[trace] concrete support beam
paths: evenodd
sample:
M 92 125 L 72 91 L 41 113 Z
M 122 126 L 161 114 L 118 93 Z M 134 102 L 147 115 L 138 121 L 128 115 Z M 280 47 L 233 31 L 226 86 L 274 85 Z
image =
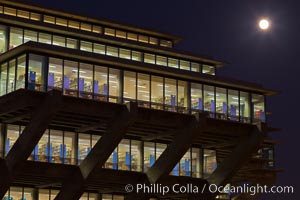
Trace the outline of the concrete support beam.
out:
M 100 139 L 95 145 L 91 151 L 81 164 L 80 164 L 78 172 L 64 182 L 61 190 L 57 196 L 56 196 L 55 200 L 76 200 L 80 198 L 84 191 L 85 184 L 89 177 L 96 168 L 103 166 L 111 154 L 121 141 L 128 129 L 132 124 L 137 113 L 137 104 L 133 103 L 129 103 L 128 109 L 125 108 L 116 113 L 115 116 L 108 126 L 108 130 Z
M 159 182 L 161 178 L 162 178 L 168 175 L 188 150 L 191 146 L 197 135 L 201 133 L 201 131 L 205 129 L 206 123 L 206 117 L 203 115 L 199 115 L 192 118 L 188 121 L 183 129 L 178 130 L 175 134 L 173 142 L 170 144 L 150 169 L 146 172 L 147 180 L 144 180 L 143 183 L 148 184 L 153 184 Z M 141 194 L 137 194 L 133 192 L 126 196 L 125 200 L 134 200 L 139 199 L 143 200 L 149 199 L 149 195 L 140 193 Z
M 6 157 L 0 165 L 0 175 L 1 179 L 0 184 L 0 199 L 2 199 L 6 192 L 9 188 L 11 184 L 18 174 L 25 162 L 44 133 L 55 114 L 59 110 L 61 106 L 61 94 L 57 91 L 52 91 L 51 93 L 47 94 L 33 113 L 32 117 L 29 123 L 25 128 Z

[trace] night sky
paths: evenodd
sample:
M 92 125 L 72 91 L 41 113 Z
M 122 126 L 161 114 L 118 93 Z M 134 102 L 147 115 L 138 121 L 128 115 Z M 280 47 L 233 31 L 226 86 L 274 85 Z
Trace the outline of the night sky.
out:
M 208 55 L 214 58 L 227 61 L 228 65 L 218 71 L 218 75 L 244 80 L 261 83 L 267 88 L 282 91 L 279 95 L 268 97 L 268 111 L 273 113 L 269 118 L 269 124 L 274 127 L 282 128 L 281 132 L 272 133 L 273 138 L 282 142 L 276 148 L 277 168 L 285 170 L 278 177 L 277 185 L 291 185 L 295 187 L 296 193 L 299 188 L 299 154 L 299 132 L 296 128 L 299 119 L 300 109 L 300 103 L 296 103 L 299 97 L 299 67 L 298 60 L 300 56 L 300 0 L 294 0 L 205 0 L 191 0 L 187 1 L 173 0 L 160 0 L 142 1 L 134 0 L 104 1 L 82 0 L 69 1 L 53 0 L 33 0 L 31 1 L 51 8 L 74 12 L 80 14 L 155 30 L 182 37 L 184 40 L 175 47 L 179 49 L 201 55 Z M 259 31 L 256 23 L 262 16 L 271 19 L 271 28 L 267 32 Z M 262 199 L 300 199 L 299 190 L 297 195 L 279 195 L 271 196 L 265 195 Z

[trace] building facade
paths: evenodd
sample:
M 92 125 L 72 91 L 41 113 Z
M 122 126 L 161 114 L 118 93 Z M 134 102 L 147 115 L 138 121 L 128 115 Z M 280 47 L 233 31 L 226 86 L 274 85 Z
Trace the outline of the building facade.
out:
M 88 109 L 89 104 L 122 105 L 131 103 L 144 112 L 151 111 L 151 115 L 160 118 L 161 113 L 167 113 L 166 115 L 182 117 L 200 115 L 215 123 L 212 128 L 220 123 L 226 127 L 241 127 L 247 131 L 258 124 L 262 127 L 267 127 L 266 110 L 266 96 L 277 93 L 256 84 L 223 78 L 217 75 L 218 69 L 226 63 L 210 58 L 183 53 L 173 48 L 180 38 L 152 31 L 110 22 L 47 9 L 11 1 L 0 1 L 0 94 L 3 107 L 9 95 L 26 92 L 48 95 L 52 91 L 59 91 L 64 98 L 82 102 L 82 109 Z M 33 166 L 38 165 L 75 167 L 83 165 L 87 157 L 108 130 L 109 125 L 101 123 L 96 119 L 91 118 L 90 123 L 80 124 L 80 120 L 87 114 L 80 113 L 68 116 L 73 122 L 58 119 L 56 115 L 41 136 L 25 162 Z M 166 150 L 172 146 L 172 138 L 167 135 L 176 123 L 174 119 L 174 123 L 170 122 L 163 128 L 144 124 L 137 126 L 124 133 L 123 137 L 100 168 L 125 173 L 147 174 Z M 227 146 L 234 147 L 239 136 L 223 138 L 217 135 L 197 138 L 193 141 L 168 173 L 172 176 L 203 180 L 209 179 L 228 154 Z M 19 114 L 15 112 L 7 114 L 1 111 L 0 116 L 1 120 L 0 155 L 5 163 L 17 144 L 33 117 L 32 113 Z M 64 187 L 64 181 L 59 182 L 38 184 L 38 176 L 35 181 L 13 179 L 3 199 L 53 199 Z M 274 176 L 273 142 L 267 135 L 259 142 L 260 146 L 252 149 L 251 159 L 259 160 L 260 170 Z M 102 190 L 100 186 L 90 184 L 79 199 L 113 199 L 117 200 L 126 198 L 126 191 L 115 190 L 113 186 Z M 236 184 L 243 180 L 230 177 L 225 184 Z M 148 198 L 161 198 L 154 194 Z M 227 141 L 225 146 L 218 140 Z M 173 197 L 172 198 L 184 199 L 189 197 Z M 24 173 L 21 168 L 16 174 Z M 34 105 L 35 110 L 42 105 Z

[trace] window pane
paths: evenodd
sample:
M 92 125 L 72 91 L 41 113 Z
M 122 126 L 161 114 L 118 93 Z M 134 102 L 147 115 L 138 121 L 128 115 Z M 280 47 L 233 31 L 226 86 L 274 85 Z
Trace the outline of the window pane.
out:
M 30 14 L 30 18 L 31 20 L 40 21 L 40 14 L 31 12 Z
M 20 57 L 19 56 L 18 61 L 17 72 L 16 89 L 25 88 L 25 74 L 26 60 L 26 56 L 24 55 Z
M 132 52 L 132 60 L 139 61 L 141 61 L 141 52 L 133 51 Z
M 239 100 L 238 91 L 234 90 L 228 90 L 228 109 L 229 119 L 235 121 L 239 121 Z
M 116 37 L 122 38 L 126 39 L 126 32 L 118 30 L 116 32 Z
M 264 96 L 262 95 L 256 94 L 252 94 L 252 98 L 253 112 L 253 117 L 254 117 L 253 121 L 255 122 L 260 121 L 264 122 L 266 121 L 264 100 Z
M 65 37 L 58 36 L 54 35 L 53 38 L 53 43 L 51 44 L 55 45 L 65 47 Z
M 157 45 L 158 43 L 158 39 L 156 38 L 150 37 L 149 42 L 151 44 Z
M 115 36 L 115 29 L 105 28 L 104 34 L 107 35 L 111 36 Z
M 131 33 L 127 33 L 127 39 L 137 41 L 137 34 Z
M 75 133 L 69 132 L 64 132 L 64 144 L 63 148 L 64 154 L 64 163 L 67 164 L 75 164 L 75 156 L 74 147 L 75 137 Z
M 192 177 L 196 177 L 199 178 L 201 177 L 200 164 L 200 149 L 198 148 L 192 148 L 192 170 L 191 168 L 192 172 Z
M 240 92 L 240 114 L 241 122 L 248 123 L 250 123 L 250 106 L 249 97 L 249 93 L 245 92 Z
M 44 22 L 48 23 L 55 24 L 55 17 L 51 16 L 44 15 Z
M 28 11 L 18 10 L 17 12 L 17 16 L 21 18 L 24 18 L 29 19 L 29 12 Z
M 48 90 L 57 89 L 61 90 L 62 88 L 62 71 L 63 61 L 62 59 L 50 58 L 49 59 L 49 65 L 48 82 Z
M 158 65 L 167 66 L 167 58 L 162 56 L 156 56 L 156 64 Z
M 94 51 L 93 49 L 94 53 L 105 54 L 105 45 L 98 44 L 94 43 Z
M 164 87 L 163 82 L 163 78 L 154 76 L 152 76 L 151 79 L 151 108 L 158 109 L 163 109 L 163 102 L 164 104 L 163 97 L 163 93 Z
M 130 50 L 125 49 L 121 49 L 119 50 L 120 52 L 120 56 L 118 57 L 126 59 L 131 59 Z
M 62 26 L 67 26 L 67 20 L 62 18 L 56 18 L 56 24 Z
M 14 16 L 16 16 L 16 9 L 7 7 L 4 7 L 4 14 Z
M 61 131 L 54 130 L 50 130 L 50 149 L 52 145 L 52 157 L 50 153 L 50 162 L 55 163 L 63 163 L 63 158 L 67 156 L 63 154 L 67 153 L 66 152 L 65 148 L 66 149 L 65 145 L 63 145 L 63 132 Z
M 97 100 L 103 101 L 107 101 L 108 91 L 108 81 L 107 76 L 108 72 L 106 67 L 96 66 L 95 67 L 95 79 L 93 85 L 94 98 Z
M 168 59 L 168 65 L 169 67 L 178 68 L 178 60 L 177 59 L 169 58 Z
M 73 96 L 77 96 L 78 92 L 78 86 L 77 88 L 78 82 L 78 63 L 76 62 L 69 61 L 65 61 L 64 64 L 64 77 L 63 81 L 64 87 L 63 85 L 64 90 L 64 94 L 67 95 Z
M 33 41 L 37 42 L 37 32 L 25 30 L 24 33 L 24 43 L 28 42 L 29 41 Z
M 210 117 L 214 117 L 215 109 L 215 103 L 214 96 L 215 98 L 214 88 L 215 87 L 211 86 L 204 85 L 204 110 L 210 112 Z
M 29 56 L 29 60 L 28 79 L 28 89 L 31 90 L 44 91 L 45 77 L 44 78 L 45 70 L 45 61 L 44 63 L 45 58 L 43 56 L 33 55 L 35 54 L 30 54 Z
M 110 46 L 107 46 L 106 55 L 117 57 L 118 57 L 118 48 Z
M 10 28 L 10 37 L 9 50 L 10 50 L 22 44 L 23 42 L 23 31 L 22 29 L 14 28 Z
M 155 64 L 155 55 L 153 54 L 149 54 L 145 53 L 144 56 L 144 62 L 147 63 Z
M 72 28 L 79 29 L 79 23 L 80 22 L 76 21 L 69 20 L 69 22 L 68 27 Z
M 203 110 L 203 103 L 202 90 L 202 86 L 201 84 L 191 83 L 191 106 L 192 110 Z
M 190 62 L 186 61 L 180 60 L 180 69 L 189 70 L 190 70 Z
M 52 41 L 51 36 L 50 34 L 40 33 L 39 32 L 39 36 L 38 40 L 40 43 L 51 44 L 51 39 Z
M 137 100 L 136 99 L 136 73 L 132 72 L 125 71 L 124 74 L 124 89 L 123 94 L 124 102 L 133 101 Z
M 204 65 L 206 64 L 202 65 L 202 73 L 206 74 L 215 75 L 215 67 L 214 66 Z
M 177 101 L 176 81 L 177 80 L 171 79 L 165 79 L 165 109 L 169 111 L 176 111 Z
M 146 107 L 149 108 L 150 96 L 150 76 L 145 74 L 140 74 L 139 72 L 138 77 L 138 89 L 137 87 L 138 93 L 138 105 L 142 107 Z
M 11 149 L 15 143 L 18 138 L 20 134 L 20 127 L 15 125 L 8 125 L 7 128 L 7 137 L 5 143 L 5 155 L 9 154 L 8 153 Z
M 109 101 L 112 102 L 116 103 L 119 102 L 120 92 L 120 71 L 116 69 L 109 69 Z
M 81 41 L 80 44 L 80 50 L 91 52 L 92 52 L 93 47 L 92 49 L 92 43 L 91 42 Z
M 50 158 L 52 155 L 52 145 L 50 145 L 49 140 L 49 132 L 47 129 L 41 138 L 38 144 L 35 148 L 33 152 L 34 153 L 33 158 L 34 161 L 45 162 L 49 162 Z
M 92 27 L 92 32 L 97 33 L 102 33 L 102 27 L 94 25 Z
M 142 165 L 141 154 L 142 156 L 141 151 L 142 153 L 141 141 L 137 141 L 133 140 L 131 142 L 131 169 L 132 171 L 136 171 L 141 172 L 142 170 Z
M 218 88 L 217 86 L 216 91 L 216 109 L 217 115 L 215 116 L 219 119 L 227 119 L 227 100 L 226 89 L 222 88 Z
M 6 28 L 5 26 L 1 26 L 0 24 L 0 54 L 6 52 L 7 50 L 7 43 L 6 32 Z
M 87 31 L 91 31 L 91 25 L 90 24 L 82 23 L 81 22 L 81 26 L 80 29 L 83 30 Z
M 149 142 L 144 142 L 144 172 L 147 172 L 150 168 L 155 162 L 155 143 Z
M 23 199 L 22 196 L 23 198 L 22 191 L 23 189 L 20 187 L 10 187 L 9 198 L 8 198 L 9 200 L 12 199 L 12 200 L 17 199 Z
M 160 40 L 160 46 L 168 47 L 172 47 L 172 42 L 170 41 L 164 40 Z
M 67 38 L 67 46 L 68 48 L 77 49 L 77 40 L 69 38 Z
M 204 164 L 203 168 L 205 169 L 203 169 L 204 177 L 202 178 L 208 178 L 213 172 L 217 167 L 216 154 L 217 153 L 213 150 L 209 150 L 205 149 L 204 152 Z
M 182 81 L 178 81 L 178 112 L 185 113 L 189 112 L 188 111 L 188 95 L 187 82 Z
M 79 78 L 78 86 L 79 92 L 79 97 L 83 98 L 92 99 L 93 89 L 93 66 L 89 64 L 80 63 Z
M 149 37 L 148 36 L 140 35 L 139 34 L 138 41 L 141 42 L 148 43 Z
M 129 140 L 125 139 L 124 139 L 119 143 L 118 148 L 118 169 L 121 170 L 130 170 L 131 168 L 131 161 L 130 148 L 130 144 Z
M 78 134 L 78 164 L 80 164 L 86 157 L 90 152 L 91 150 L 91 135 L 87 134 Z
M 7 63 L 5 63 L 1 65 L 0 83 L 0 94 L 1 96 L 7 93 L 7 80 L 8 72 L 7 74 L 8 67 Z
M 112 153 L 108 159 L 105 164 L 105 168 L 113 169 L 117 170 L 118 168 L 118 148 L 116 148 Z
M 200 72 L 200 64 L 198 63 L 191 63 L 191 71 L 198 72 Z
M 9 61 L 8 79 L 8 86 L 7 91 L 8 93 L 14 91 L 15 89 L 15 81 L 16 65 L 16 61 L 15 59 L 11 61 Z
M 180 176 L 191 176 L 191 153 L 189 149 L 185 154 L 180 161 Z

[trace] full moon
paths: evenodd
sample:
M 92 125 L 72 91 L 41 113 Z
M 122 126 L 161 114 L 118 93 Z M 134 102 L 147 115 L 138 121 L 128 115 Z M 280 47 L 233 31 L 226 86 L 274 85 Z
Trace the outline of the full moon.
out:
M 269 25 L 269 21 L 265 19 L 261 19 L 259 22 L 259 25 L 260 29 L 265 30 L 267 30 L 268 29 L 270 24 Z

